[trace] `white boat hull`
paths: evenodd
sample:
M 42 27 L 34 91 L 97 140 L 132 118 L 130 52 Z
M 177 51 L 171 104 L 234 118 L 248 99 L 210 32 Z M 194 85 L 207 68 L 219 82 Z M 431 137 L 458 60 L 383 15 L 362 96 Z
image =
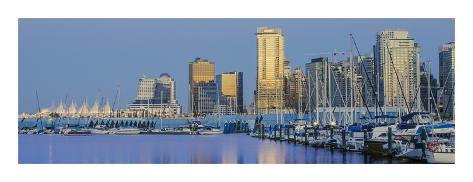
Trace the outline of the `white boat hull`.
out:
M 221 134 L 224 132 L 220 131 L 199 131 L 199 134 L 204 135 L 216 135 Z
M 140 130 L 117 130 L 115 131 L 111 134 L 120 135 L 135 135 L 140 134 Z
M 448 164 L 454 164 L 455 162 L 455 153 L 445 152 L 429 152 L 428 156 L 427 157 L 427 162 L 430 163 Z

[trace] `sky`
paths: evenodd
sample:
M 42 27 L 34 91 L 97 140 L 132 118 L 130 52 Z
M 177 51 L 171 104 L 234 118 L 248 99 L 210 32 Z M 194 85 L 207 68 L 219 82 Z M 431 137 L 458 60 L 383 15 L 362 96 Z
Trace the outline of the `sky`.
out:
M 232 71 L 244 71 L 244 104 L 248 105 L 253 99 L 253 91 L 256 85 L 256 27 L 282 28 L 285 39 L 285 53 L 292 69 L 303 65 L 318 54 L 335 50 L 348 53 L 350 45 L 348 34 L 352 33 L 362 54 L 371 53 L 376 40 L 376 33 L 386 29 L 407 30 L 421 47 L 421 61 L 431 61 L 433 74 L 438 79 L 438 47 L 442 44 L 455 41 L 455 19 L 449 19 L 19 19 L 19 65 L 19 104 L 18 113 L 29 113 L 38 111 L 37 101 L 35 91 L 37 91 L 40 108 L 47 108 L 54 102 L 65 101 L 69 104 L 73 99 L 80 105 L 86 97 L 91 106 L 96 98 L 108 98 L 112 106 L 120 87 L 120 102 L 115 103 L 115 107 L 123 108 L 135 98 L 139 79 L 144 75 L 148 77 L 157 77 L 163 73 L 168 73 L 175 79 L 177 99 L 186 113 L 188 104 L 188 63 L 198 57 L 215 62 L 216 74 Z

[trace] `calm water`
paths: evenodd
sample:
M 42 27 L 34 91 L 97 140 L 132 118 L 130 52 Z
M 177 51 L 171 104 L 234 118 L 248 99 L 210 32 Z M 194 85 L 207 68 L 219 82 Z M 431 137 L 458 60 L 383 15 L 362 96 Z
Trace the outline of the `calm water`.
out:
M 404 161 L 394 161 L 383 159 L 378 159 L 358 153 L 343 153 L 335 150 L 307 147 L 297 144 L 253 138 L 243 134 L 231 134 L 227 135 L 202 136 L 184 135 L 134 135 L 130 136 L 108 135 L 84 136 L 40 135 L 19 135 L 19 164 L 44 163 L 129 163 L 135 164 L 140 163 L 158 164 L 179 163 L 209 163 L 213 164 L 228 163 L 250 164 L 259 163 L 319 163 L 323 164 L 332 163 L 400 163 Z

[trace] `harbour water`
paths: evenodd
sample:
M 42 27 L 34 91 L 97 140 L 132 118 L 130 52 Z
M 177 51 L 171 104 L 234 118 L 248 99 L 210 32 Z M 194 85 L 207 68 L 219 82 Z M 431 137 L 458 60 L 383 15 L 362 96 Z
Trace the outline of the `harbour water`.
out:
M 265 139 L 254 138 L 243 134 L 226 134 L 224 135 L 129 135 L 125 136 L 113 135 L 75 136 L 51 135 L 18 135 L 18 163 L 23 164 L 45 164 L 49 163 L 60 164 L 78 164 L 82 163 L 93 164 L 113 164 L 117 163 L 124 164 L 239 164 L 336 164 L 346 163 L 351 164 L 374 163 L 404 163 L 413 162 L 397 159 L 376 158 L 359 153 L 345 152 L 320 148 L 308 147 L 296 144 Z

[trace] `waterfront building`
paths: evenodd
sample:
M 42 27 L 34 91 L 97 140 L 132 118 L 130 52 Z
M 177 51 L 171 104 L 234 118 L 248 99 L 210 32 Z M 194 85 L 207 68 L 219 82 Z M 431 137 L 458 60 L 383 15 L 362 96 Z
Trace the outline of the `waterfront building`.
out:
M 155 97 L 156 83 L 156 79 L 152 78 L 147 78 L 146 75 L 143 75 L 143 77 L 139 79 L 137 94 L 135 99 L 134 104 L 148 104 L 152 103 Z
M 258 113 L 264 113 L 275 112 L 275 110 L 284 108 L 284 82 L 285 68 L 287 70 L 288 62 L 286 68 L 285 65 L 286 60 L 285 53 L 285 48 L 284 37 L 281 29 L 277 29 L 265 27 L 257 27 L 257 70 L 256 93 L 256 109 Z
M 377 34 L 377 41 L 375 47 L 375 54 L 376 62 L 380 65 L 381 85 L 384 98 L 383 102 L 385 106 L 401 107 L 409 111 L 418 107 L 420 107 L 420 98 L 415 98 L 421 96 L 417 93 L 420 80 L 419 73 L 419 68 L 420 48 L 413 38 L 409 37 L 408 31 L 398 30 L 385 30 Z
M 163 73 L 157 78 L 148 78 L 145 76 L 139 79 L 138 89 L 135 101 L 128 105 L 128 111 L 132 113 L 132 115 L 143 117 L 172 116 L 181 114 L 182 109 L 180 105 L 176 99 L 176 88 L 174 79 L 167 73 Z
M 226 72 L 216 76 L 217 83 L 218 97 L 217 105 L 225 105 L 229 107 L 225 107 L 219 106 L 219 108 L 229 108 L 229 114 L 244 113 L 243 102 L 243 72 Z M 217 111 L 222 111 L 222 109 L 217 109 Z
M 288 85 L 288 97 L 286 100 L 286 106 L 288 109 L 292 109 L 298 113 L 304 113 L 306 109 L 306 102 L 307 104 L 306 95 L 307 95 L 306 90 L 306 77 L 303 73 L 300 67 L 297 67 L 294 71 L 294 73 L 290 75 Z
M 442 93 L 440 93 L 441 97 L 441 102 L 443 113 L 443 118 L 448 119 L 454 119 L 455 107 L 455 42 L 451 42 L 442 45 L 439 49 L 439 78 L 440 86 L 442 89 Z
M 215 67 L 214 63 L 206 59 L 196 58 L 195 60 L 189 63 L 189 113 L 193 113 L 194 115 L 205 114 L 209 114 L 213 113 L 214 107 L 216 103 L 217 99 L 217 87 L 215 79 Z
M 167 73 L 162 73 L 156 81 L 156 84 L 154 96 L 154 103 L 158 103 L 162 104 L 166 103 L 173 104 L 177 104 L 176 95 L 176 87 L 174 79 Z
M 193 112 L 198 115 L 205 114 L 213 114 L 214 112 L 215 106 L 217 103 L 217 85 L 215 82 L 211 81 L 212 82 L 204 83 L 200 83 L 194 86 L 193 100 L 195 101 L 193 107 L 194 108 Z
M 305 64 L 305 67 L 308 81 L 307 86 L 311 87 L 310 89 L 312 93 L 310 99 L 311 97 L 311 104 L 312 104 L 311 108 L 327 106 L 330 99 L 328 99 L 330 92 L 334 92 L 333 87 L 329 86 L 328 72 L 329 68 L 328 57 L 321 57 L 319 58 L 311 59 L 311 62 Z
M 234 109 L 234 108 L 231 107 L 231 105 L 223 104 L 216 104 L 215 106 L 214 104 L 214 109 L 213 114 L 218 115 L 234 115 L 236 114 Z
M 359 74 L 362 78 L 363 82 L 361 84 L 361 92 L 366 104 L 368 107 L 372 107 L 376 106 L 377 98 L 377 87 L 376 68 L 374 56 L 373 54 L 369 55 L 365 55 L 361 57 L 360 58 L 359 62 L 360 66 L 360 70 Z

